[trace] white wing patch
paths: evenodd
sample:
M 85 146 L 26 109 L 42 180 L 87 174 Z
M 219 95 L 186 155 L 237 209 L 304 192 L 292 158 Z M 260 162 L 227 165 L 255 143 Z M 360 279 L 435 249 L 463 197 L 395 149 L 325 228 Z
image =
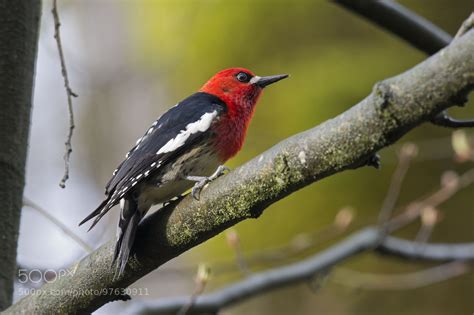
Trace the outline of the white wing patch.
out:
M 193 134 L 206 131 L 210 126 L 213 120 L 217 115 L 217 110 L 209 113 L 204 113 L 198 121 L 188 124 L 185 129 L 180 131 L 180 132 L 176 137 L 171 139 L 162 147 L 158 150 L 156 154 L 160 154 L 174 151 L 175 150 L 184 145 L 185 141 Z

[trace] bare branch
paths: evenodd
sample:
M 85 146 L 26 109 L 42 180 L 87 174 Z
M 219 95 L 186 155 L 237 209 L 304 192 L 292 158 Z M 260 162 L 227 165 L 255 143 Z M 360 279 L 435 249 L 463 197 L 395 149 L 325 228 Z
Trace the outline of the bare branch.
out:
M 333 0 L 337 3 L 348 9 L 361 15 L 378 25 L 405 40 L 410 44 L 431 56 L 432 55 L 450 43 L 452 39 L 450 35 L 424 18 L 416 14 L 394 1 L 390 0 Z
M 388 237 L 377 249 L 379 252 L 395 256 L 406 259 L 414 259 L 432 261 L 438 261 L 467 260 L 471 261 L 474 260 L 474 243 L 452 244 L 427 244 L 423 247 L 423 251 L 419 251 L 419 247 L 416 242 L 404 240 L 393 237 Z
M 474 183 L 474 169 L 470 169 L 459 176 L 453 172 L 445 172 L 442 177 L 442 184 L 440 188 L 423 199 L 412 202 L 405 207 L 405 211 L 398 215 L 390 221 L 388 229 L 392 231 L 396 230 L 410 223 L 415 219 L 419 217 L 424 209 L 428 207 L 433 207 L 435 208 L 446 201 L 459 191 L 464 188 Z
M 302 261 L 283 267 L 273 269 L 252 275 L 241 281 L 209 294 L 199 296 L 190 310 L 190 314 L 214 314 L 219 310 L 256 295 L 292 284 L 311 280 L 315 274 L 326 271 L 330 267 L 358 254 L 373 249 L 379 242 L 379 235 L 378 228 L 366 228 L 356 233 L 326 250 Z M 441 244 L 428 244 L 422 253 L 412 250 L 417 247 L 415 242 L 402 240 L 392 237 L 387 237 L 380 245 L 379 250 L 386 254 L 406 258 L 427 260 L 431 261 L 474 260 L 474 243 L 445 245 Z M 189 296 L 169 298 L 155 301 L 143 301 L 130 311 L 134 314 L 163 314 L 174 313 L 189 301 Z
M 402 38 L 415 47 L 423 51 L 429 55 L 433 54 L 450 43 L 452 39 L 451 36 L 427 20 L 405 8 L 401 5 L 391 0 L 334 0 L 334 1 L 350 10 L 355 12 Z M 457 128 L 474 127 L 474 120 L 461 120 L 455 119 L 449 116 L 446 111 L 442 111 L 431 120 L 432 124 L 450 128 Z M 472 28 L 474 24 L 474 12 L 462 25 L 458 31 L 454 39 L 458 39 Z M 457 105 L 460 106 L 467 102 L 467 93 L 457 95 Z
M 410 273 L 396 274 L 379 274 L 365 273 L 344 268 L 337 268 L 333 273 L 330 279 L 334 282 L 346 286 L 357 289 L 374 290 L 401 290 L 414 289 L 445 281 L 467 273 L 470 269 L 468 265 L 464 262 L 454 261 L 438 266 Z
M 61 72 L 64 80 L 64 84 L 67 96 L 68 109 L 69 113 L 69 130 L 65 144 L 65 155 L 64 153 L 65 169 L 64 174 L 59 184 L 60 188 L 65 188 L 65 184 L 69 177 L 70 157 L 72 150 L 72 144 L 71 144 L 73 133 L 75 127 L 73 109 L 72 101 L 72 97 L 78 97 L 78 95 L 71 89 L 64 55 L 62 45 L 60 32 L 60 28 L 61 24 L 57 8 L 57 0 L 52 0 L 52 13 L 54 21 L 54 27 L 55 31 L 54 36 L 57 46 L 60 59 L 61 67 Z
M 91 254 L 94 249 L 90 246 L 75 233 L 72 230 L 59 220 L 37 204 L 26 197 L 23 197 L 23 206 L 29 207 L 35 210 L 61 230 L 68 236 L 86 252 Z
M 453 118 L 448 115 L 446 111 L 442 111 L 442 112 L 435 116 L 431 121 L 433 124 L 444 127 L 451 128 L 459 128 L 474 127 L 474 119 L 472 120 L 461 120 Z
M 382 206 L 379 214 L 378 223 L 380 227 L 381 233 L 381 238 L 383 238 L 387 232 L 388 228 L 387 223 L 396 204 L 401 189 L 402 183 L 408 170 L 411 160 L 416 156 L 417 152 L 417 148 L 415 144 L 411 143 L 405 143 L 400 150 L 398 158 L 399 161 L 396 169 L 394 173 L 387 193 Z

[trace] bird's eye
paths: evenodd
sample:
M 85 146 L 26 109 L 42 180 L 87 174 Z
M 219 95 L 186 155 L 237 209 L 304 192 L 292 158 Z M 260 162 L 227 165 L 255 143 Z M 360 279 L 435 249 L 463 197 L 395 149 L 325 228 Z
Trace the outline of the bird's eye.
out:
M 249 82 L 251 78 L 250 75 L 244 72 L 239 72 L 236 76 L 237 80 L 241 82 L 245 83 Z

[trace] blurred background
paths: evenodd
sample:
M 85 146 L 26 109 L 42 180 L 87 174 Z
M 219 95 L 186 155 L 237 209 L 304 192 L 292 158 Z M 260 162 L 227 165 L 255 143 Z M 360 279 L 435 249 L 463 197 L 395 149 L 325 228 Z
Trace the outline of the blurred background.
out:
M 227 164 L 232 168 L 239 166 L 287 137 L 310 128 L 341 113 L 368 95 L 376 81 L 401 73 L 427 57 L 409 45 L 329 1 L 250 0 L 236 1 L 147 0 L 125 1 L 88 0 L 84 1 L 60 1 L 62 40 L 72 88 L 80 96 L 73 100 L 76 120 L 70 178 L 63 190 L 58 185 L 63 173 L 63 154 L 68 125 L 67 104 L 55 41 L 50 1 L 43 1 L 44 10 L 42 18 L 25 196 L 39 205 L 71 229 L 94 249 L 114 237 L 118 212 L 113 210 L 90 233 L 76 224 L 98 205 L 103 196 L 103 188 L 124 155 L 157 117 L 180 100 L 194 92 L 217 71 L 230 67 L 246 67 L 260 75 L 290 73 L 292 77 L 265 91 L 256 111 L 243 151 Z M 382 167 L 379 171 L 368 167 L 331 176 L 297 192 L 270 207 L 258 220 L 249 220 L 239 224 L 232 230 L 234 237 L 238 236 L 243 257 L 250 257 L 259 251 L 288 244 L 327 229 L 342 208 L 352 207 L 352 228 L 375 223 L 397 162 L 397 154 L 402 143 L 413 142 L 418 146 L 418 154 L 409 168 L 397 205 L 402 206 L 439 188 L 442 174 L 451 169 L 460 174 L 472 168 L 472 157 L 456 158 L 450 130 L 426 124 L 411 132 L 395 145 L 382 151 Z M 474 273 L 469 271 L 446 281 L 419 288 L 392 290 L 385 288 L 365 289 L 354 284 L 349 274 L 335 270 L 318 285 L 300 284 L 259 296 L 224 310 L 222 314 L 471 314 L 474 309 Z M 132 304 L 145 300 L 193 293 L 194 275 L 199 263 L 209 264 L 212 274 L 206 293 L 243 278 L 242 273 L 234 262 L 236 253 L 228 241 L 229 235 L 222 234 L 186 253 L 134 284 L 138 288 L 147 288 L 149 295 L 135 296 L 132 302 L 116 302 L 105 305 L 95 314 L 130 313 Z M 19 265 L 29 269 L 64 268 L 85 255 L 85 251 L 35 209 L 25 206 L 22 217 L 18 259 Z M 437 208 L 439 220 L 430 238 L 433 242 L 474 242 L 474 186 L 468 186 Z M 399 2 L 453 34 L 474 7 L 471 0 L 408 0 Z M 405 261 L 373 254 L 362 254 L 338 266 L 341 270 L 367 273 L 401 275 L 432 267 L 436 264 Z M 283 265 L 315 253 L 342 238 L 344 233 L 325 242 L 319 242 L 306 251 L 275 261 L 266 261 L 249 265 L 252 272 Z M 449 110 L 456 117 L 474 117 L 474 103 L 472 99 L 465 108 Z M 413 239 L 421 226 L 418 222 L 395 233 L 401 237 Z M 467 131 L 461 137 L 472 137 L 474 133 Z M 16 299 L 21 297 L 18 284 Z

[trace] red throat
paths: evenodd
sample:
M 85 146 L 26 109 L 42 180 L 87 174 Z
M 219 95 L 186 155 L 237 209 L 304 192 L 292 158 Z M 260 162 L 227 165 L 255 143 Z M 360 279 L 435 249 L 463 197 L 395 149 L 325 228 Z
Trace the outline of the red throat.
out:
M 215 127 L 216 132 L 219 136 L 215 139 L 217 148 L 223 163 L 239 152 L 244 142 L 248 126 L 255 110 L 255 106 L 262 92 L 262 88 L 251 84 L 238 82 L 235 78 L 235 74 L 244 71 L 254 76 L 250 71 L 242 68 L 232 68 L 220 72 L 210 79 L 199 91 L 212 94 L 220 98 L 227 106 L 227 111 L 223 116 Z

